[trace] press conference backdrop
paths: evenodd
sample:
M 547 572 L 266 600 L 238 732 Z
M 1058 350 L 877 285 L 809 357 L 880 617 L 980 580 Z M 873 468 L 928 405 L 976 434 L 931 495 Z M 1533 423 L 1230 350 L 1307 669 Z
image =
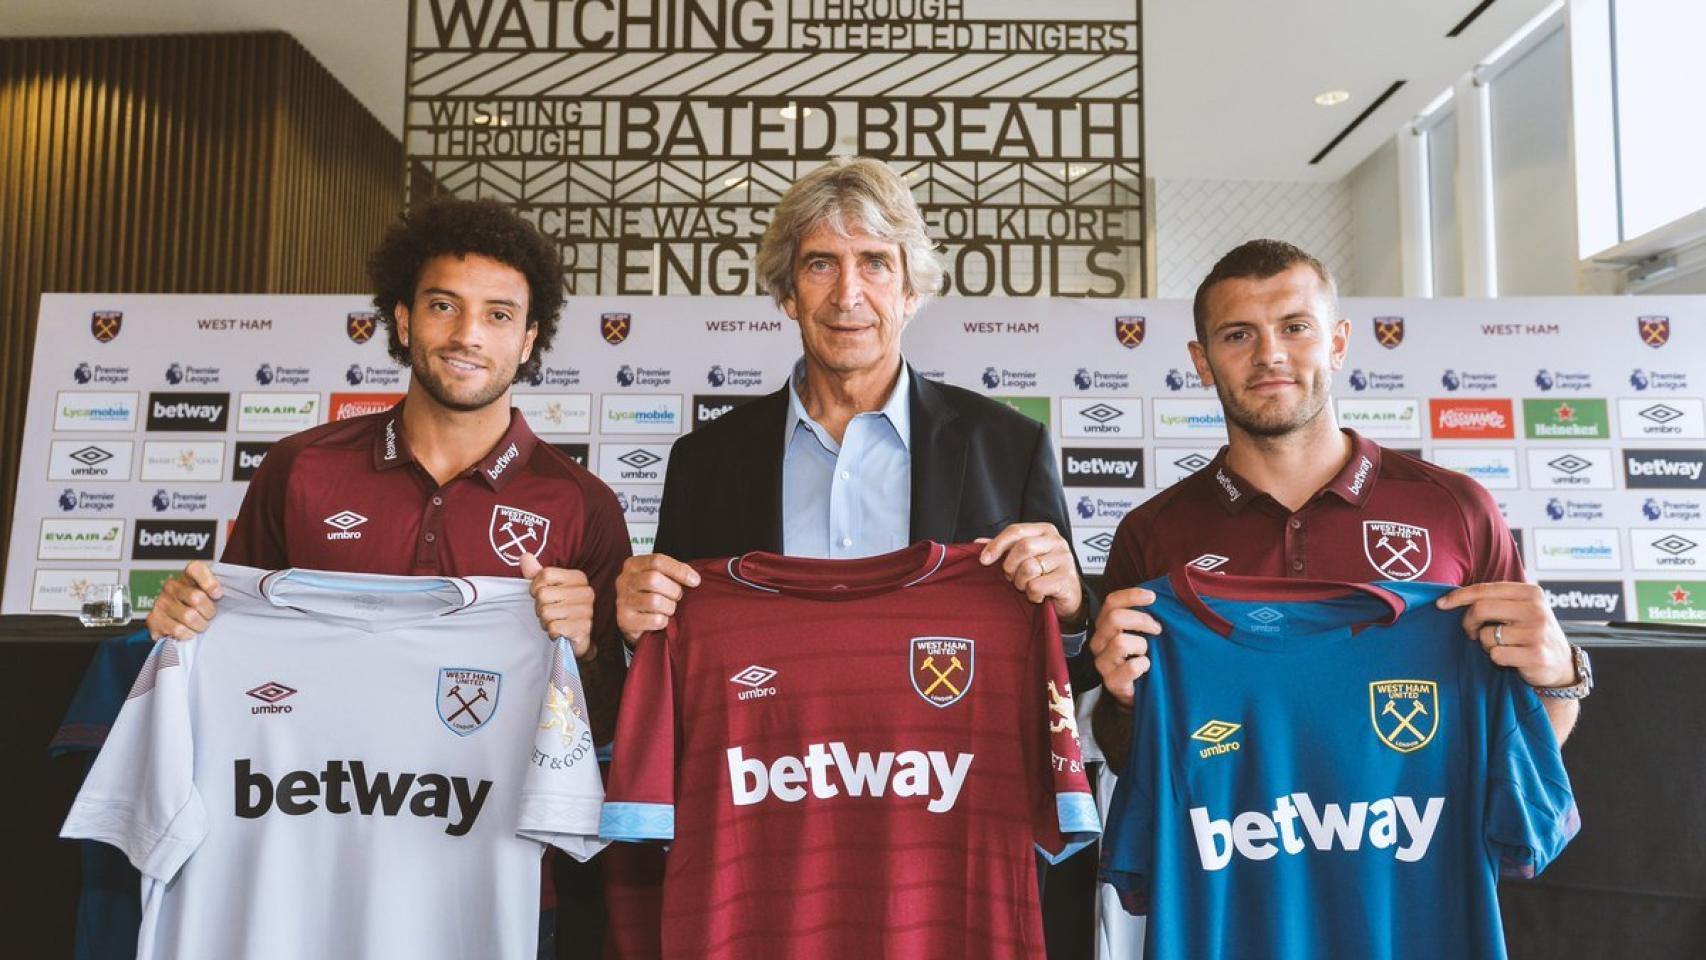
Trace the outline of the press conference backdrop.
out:
M 1706 297 L 1465 300 L 1346 300 L 1352 346 L 1334 387 L 1341 421 L 1376 439 L 1474 477 L 1490 490 L 1518 535 L 1532 577 L 1544 584 L 1561 618 L 1706 622 Z M 164 577 L 191 559 L 218 556 L 252 474 L 276 439 L 319 423 L 385 409 L 407 386 L 364 297 L 44 295 L 2 612 L 74 612 L 88 584 L 126 582 L 144 612 Z M 1206 463 L 1225 440 L 1221 407 L 1189 363 L 1190 311 L 1186 302 L 1058 299 L 946 299 L 930 305 L 905 333 L 906 356 L 923 375 L 982 390 L 1047 425 L 1059 452 L 1077 552 L 1087 572 L 1100 573 L 1119 518 L 1138 504 Z M 764 298 L 643 298 L 573 299 L 537 382 L 519 385 L 516 402 L 535 431 L 593 469 L 618 492 L 637 552 L 651 549 L 671 440 L 782 383 L 799 351 L 795 327 Z M 1427 580 L 1433 530 L 1370 518 L 1363 533 L 1372 576 Z M 328 536 L 359 534 L 366 518 L 345 510 L 325 519 Z M 509 553 L 503 522 L 493 515 L 493 549 Z M 1196 564 L 1210 570 L 1226 559 L 1205 554 Z

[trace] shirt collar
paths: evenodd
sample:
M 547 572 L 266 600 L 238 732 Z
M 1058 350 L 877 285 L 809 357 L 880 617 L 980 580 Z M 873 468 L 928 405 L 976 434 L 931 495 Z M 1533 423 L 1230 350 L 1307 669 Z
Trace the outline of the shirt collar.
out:
M 1343 428 L 1343 432 L 1351 441 L 1351 452 L 1343 468 L 1317 494 L 1332 493 L 1353 506 L 1362 506 L 1371 494 L 1380 467 L 1381 451 L 1379 446 L 1353 430 Z M 1235 471 L 1227 462 L 1228 449 L 1224 446 L 1206 470 L 1220 502 L 1231 512 L 1237 513 L 1250 503 L 1269 496 Z
M 881 408 L 875 412 L 886 418 L 896 432 L 903 446 L 910 452 L 910 378 L 912 374 L 903 357 L 899 376 Z M 784 445 L 791 443 L 799 425 L 815 423 L 806 411 L 799 394 L 798 384 L 803 381 L 805 374 L 805 360 L 803 356 L 796 362 L 787 383 L 789 414 L 785 421 Z
M 539 441 L 518 409 L 510 408 L 510 426 L 472 471 L 495 491 L 501 491 L 526 465 Z M 402 431 L 403 401 L 399 401 L 383 419 L 374 436 L 373 462 L 375 470 L 385 470 L 417 462 Z

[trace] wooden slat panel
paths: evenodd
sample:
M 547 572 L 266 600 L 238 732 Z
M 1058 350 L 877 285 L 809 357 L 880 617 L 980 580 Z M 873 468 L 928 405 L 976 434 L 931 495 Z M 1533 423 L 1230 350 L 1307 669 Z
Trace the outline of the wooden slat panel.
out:
M 135 37 L 0 39 L 0 371 L 0 545 L 8 541 L 40 294 L 46 292 L 311 293 L 365 291 L 364 257 L 403 205 L 402 156 L 399 142 L 290 36 L 278 33 Z

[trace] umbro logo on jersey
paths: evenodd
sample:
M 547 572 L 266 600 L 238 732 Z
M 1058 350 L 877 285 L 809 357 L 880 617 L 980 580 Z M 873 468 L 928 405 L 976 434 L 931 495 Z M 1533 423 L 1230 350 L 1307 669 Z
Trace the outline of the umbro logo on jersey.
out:
M 246 691 L 246 695 L 263 703 L 251 707 L 251 715 L 276 714 L 287 714 L 293 711 L 292 705 L 280 703 L 298 692 L 295 688 L 274 681 L 270 681 Z
M 361 538 L 362 533 L 354 528 L 366 523 L 368 518 L 349 510 L 342 510 L 324 519 L 324 523 L 335 529 L 325 535 L 327 540 L 356 540 Z
M 746 688 L 737 692 L 737 699 L 744 700 L 763 698 L 776 695 L 777 688 L 768 682 L 778 675 L 776 670 L 754 664 L 745 668 L 730 678 L 730 682 Z
M 1297 792 L 1275 798 L 1272 805 L 1224 819 L 1211 818 L 1208 806 L 1191 807 L 1190 816 L 1200 860 L 1206 871 L 1218 871 L 1229 865 L 1234 855 L 1257 861 L 1269 860 L 1279 854 L 1297 855 L 1312 847 L 1318 851 L 1359 850 L 1363 845 L 1382 850 L 1395 847 L 1394 856 L 1402 862 L 1417 862 L 1425 856 L 1445 805 L 1444 797 L 1427 797 L 1420 812 L 1411 796 L 1398 796 L 1347 804 L 1327 803 L 1317 809 L 1309 793 Z
M 1229 557 L 1210 553 L 1206 553 L 1188 562 L 1187 566 L 1203 571 L 1212 571 L 1229 562 Z
M 1191 738 L 1211 744 L 1199 750 L 1199 757 L 1206 758 L 1240 750 L 1242 742 L 1228 739 L 1242 729 L 1241 724 L 1215 719 L 1210 719 L 1191 734 Z
M 886 790 L 896 797 L 928 797 L 928 812 L 943 813 L 952 809 L 967 777 L 975 755 L 961 752 L 950 761 L 947 752 L 917 750 L 849 753 L 843 742 L 809 744 L 804 757 L 782 756 L 769 764 L 757 758 L 747 759 L 739 746 L 726 750 L 733 805 L 740 806 L 758 804 L 770 796 L 789 804 L 808 799 L 833 799 L 845 791 L 848 796 L 883 796 Z
M 420 818 L 435 817 L 448 820 L 444 833 L 459 837 L 471 832 L 493 784 L 484 779 L 472 786 L 468 778 L 434 773 L 402 773 L 376 772 L 370 777 L 361 760 L 328 760 L 322 771 L 298 770 L 282 773 L 276 781 L 265 773 L 253 770 L 250 758 L 234 761 L 235 813 L 244 819 L 258 819 L 275 809 L 287 816 L 303 816 L 320 810 L 337 815 L 347 814 L 397 816 L 405 812 Z

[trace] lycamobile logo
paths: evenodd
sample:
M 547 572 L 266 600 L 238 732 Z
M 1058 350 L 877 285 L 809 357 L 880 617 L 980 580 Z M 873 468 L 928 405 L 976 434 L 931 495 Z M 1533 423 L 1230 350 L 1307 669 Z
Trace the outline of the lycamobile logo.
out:
M 1636 581 L 1636 590 L 1638 619 L 1649 622 L 1706 624 L 1706 581 L 1684 581 L 1663 580 L 1659 581 Z
M 1526 436 L 1531 439 L 1604 439 L 1610 436 L 1607 400 L 1595 398 L 1566 399 L 1523 399 Z

